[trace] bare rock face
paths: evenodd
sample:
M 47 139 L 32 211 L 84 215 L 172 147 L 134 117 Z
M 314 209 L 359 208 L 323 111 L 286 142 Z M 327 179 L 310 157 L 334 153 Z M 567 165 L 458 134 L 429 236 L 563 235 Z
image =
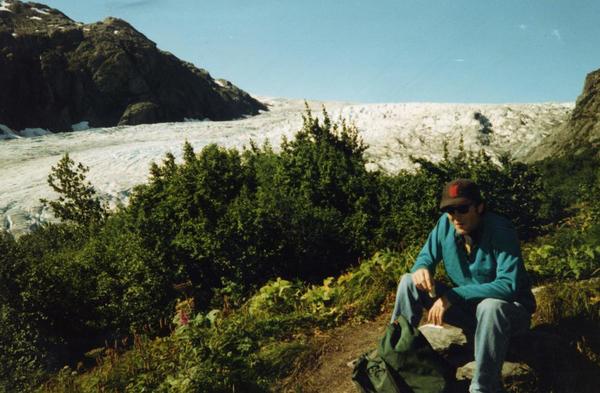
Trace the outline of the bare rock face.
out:
M 585 145 L 597 151 L 600 149 L 600 69 L 588 74 L 586 78 L 582 94 L 578 98 L 569 123 L 569 126 L 572 131 L 570 140 L 572 143 L 576 141 L 584 141 Z M 571 147 L 576 148 L 577 144 Z
M 533 161 L 547 157 L 572 153 L 577 154 L 587 151 L 600 155 L 600 69 L 599 69 L 588 74 L 585 80 L 583 91 L 577 100 L 568 122 L 561 127 L 561 129 L 547 137 L 530 157 L 526 161 Z
M 257 114 L 259 110 L 266 110 L 265 106 L 227 81 L 215 81 L 208 72 L 178 59 L 172 54 L 159 50 L 154 43 L 122 19 L 108 18 L 101 22 L 85 24 L 75 22 L 59 11 L 37 3 L 25 3 L 15 0 L 3 0 L 0 11 L 0 123 L 16 130 L 28 128 L 45 128 L 54 131 L 71 131 L 71 125 L 87 120 L 91 127 L 102 127 L 120 124 L 137 124 L 171 121 L 181 121 L 187 118 L 222 120 Z

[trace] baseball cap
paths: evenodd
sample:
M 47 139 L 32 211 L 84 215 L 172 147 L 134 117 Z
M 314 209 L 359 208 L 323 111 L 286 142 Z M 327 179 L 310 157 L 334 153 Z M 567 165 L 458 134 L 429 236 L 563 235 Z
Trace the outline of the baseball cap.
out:
M 451 181 L 444 186 L 440 203 L 440 209 L 450 206 L 462 205 L 472 203 L 478 203 L 482 201 L 479 186 L 474 182 L 468 179 L 456 179 Z

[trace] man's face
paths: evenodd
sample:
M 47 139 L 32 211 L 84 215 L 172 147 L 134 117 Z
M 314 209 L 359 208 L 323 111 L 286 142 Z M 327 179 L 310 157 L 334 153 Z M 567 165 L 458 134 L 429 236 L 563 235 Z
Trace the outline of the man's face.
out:
M 480 223 L 484 207 L 482 203 L 477 205 L 471 203 L 467 205 L 451 206 L 446 209 L 448 213 L 449 218 L 458 234 L 463 235 L 472 233 L 473 231 L 477 229 Z

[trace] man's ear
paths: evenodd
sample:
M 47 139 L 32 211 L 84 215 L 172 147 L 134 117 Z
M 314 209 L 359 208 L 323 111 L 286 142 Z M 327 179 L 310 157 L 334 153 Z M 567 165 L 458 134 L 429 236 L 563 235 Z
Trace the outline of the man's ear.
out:
M 484 203 L 482 202 L 478 205 L 477 206 L 477 211 L 480 215 L 481 214 L 484 212 Z

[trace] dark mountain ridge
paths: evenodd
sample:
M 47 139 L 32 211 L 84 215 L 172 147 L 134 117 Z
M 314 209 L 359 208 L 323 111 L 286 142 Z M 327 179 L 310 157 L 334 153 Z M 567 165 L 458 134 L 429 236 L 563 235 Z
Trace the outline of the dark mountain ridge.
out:
M 42 4 L 5 0 L 0 8 L 0 123 L 16 130 L 28 128 L 44 128 L 54 131 L 68 131 L 76 123 L 88 121 L 90 127 L 101 127 L 173 121 L 181 121 L 186 118 L 220 120 L 225 120 L 256 114 L 267 107 L 228 81 L 213 79 L 208 72 L 157 48 L 155 44 L 125 21 L 113 18 L 89 24 L 75 22 L 59 11 Z

